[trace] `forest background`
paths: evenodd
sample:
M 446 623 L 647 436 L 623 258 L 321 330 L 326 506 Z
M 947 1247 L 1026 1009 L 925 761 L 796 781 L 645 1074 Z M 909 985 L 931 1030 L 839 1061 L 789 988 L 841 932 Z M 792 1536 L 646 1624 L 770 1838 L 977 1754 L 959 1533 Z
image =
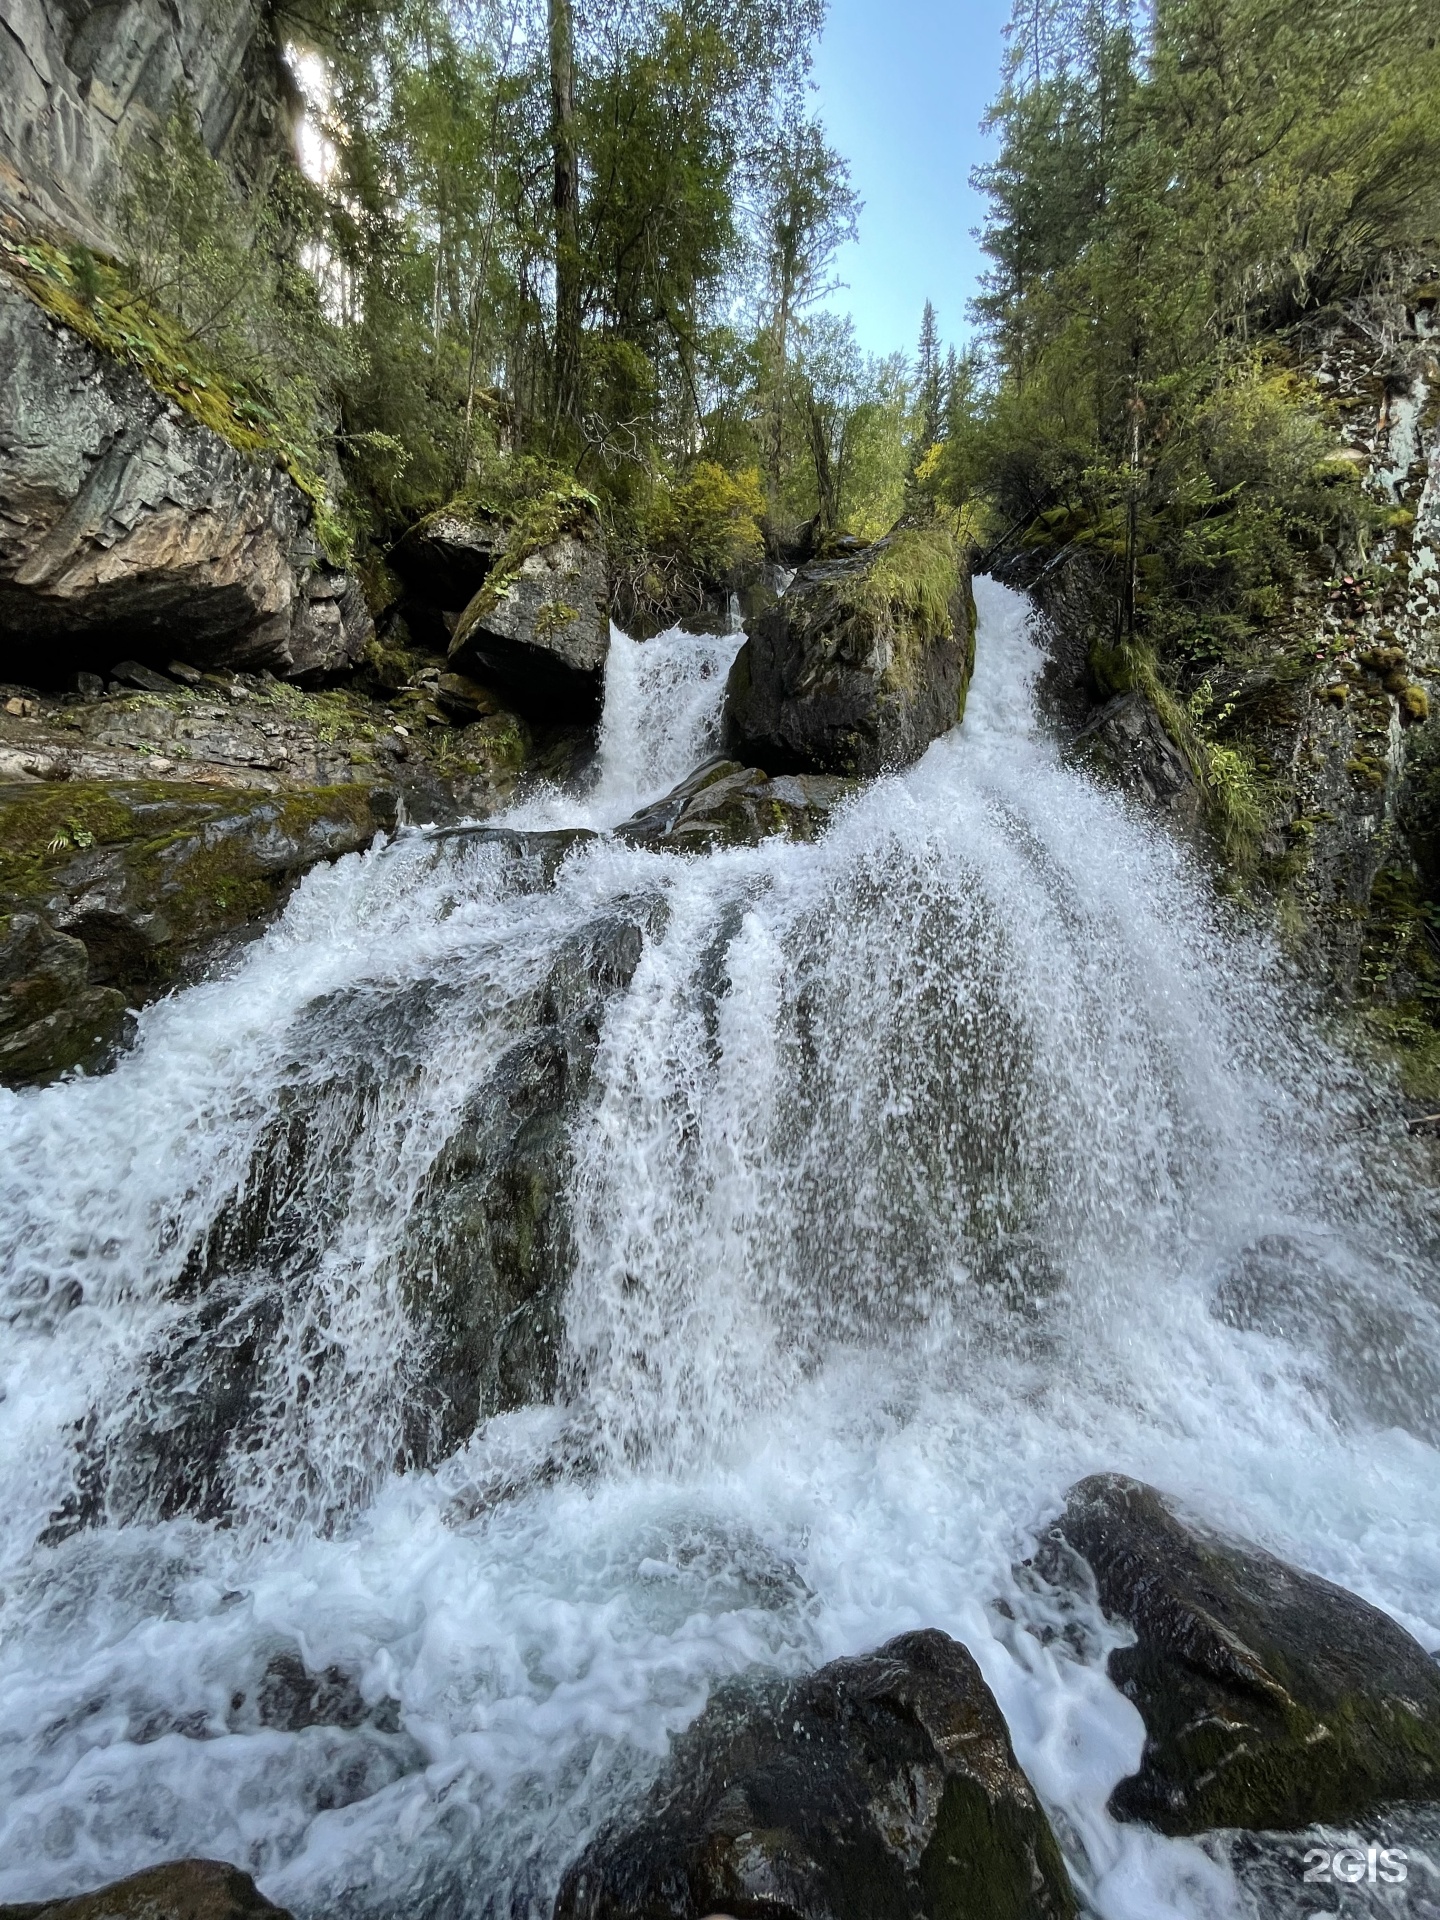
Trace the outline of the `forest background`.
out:
M 862 213 L 843 158 L 829 145 L 809 78 L 825 0 L 281 0 L 274 23 L 302 86 L 308 159 L 242 185 L 210 158 L 181 101 L 154 143 L 131 149 L 117 207 L 127 299 L 178 330 L 191 358 L 206 354 L 322 504 L 321 531 L 378 579 L 386 550 L 418 519 L 452 501 L 541 522 L 578 489 L 604 518 L 616 614 L 652 627 L 765 561 L 791 563 L 846 536 L 873 540 L 904 515 L 936 522 L 991 564 L 1083 563 L 1089 671 L 1098 694 L 1143 686 L 1197 772 L 1236 873 L 1254 869 L 1270 802 L 1266 769 L 1224 689 L 1316 584 L 1358 573 L 1395 519 L 1364 485 L 1337 418 L 1306 369 L 1306 341 L 1335 313 L 1381 316 L 1434 280 L 1440 247 L 1440 55 L 1432 0 L 1017 0 L 990 128 L 998 156 L 975 176 L 991 211 L 981 240 L 989 259 L 963 352 L 943 342 L 927 305 L 914 352 L 864 353 L 836 303 L 834 260 Z M 1440 756 L 1428 731 L 1414 753 L 1412 812 L 1440 814 Z M 71 269 L 83 299 L 113 271 L 76 255 Z

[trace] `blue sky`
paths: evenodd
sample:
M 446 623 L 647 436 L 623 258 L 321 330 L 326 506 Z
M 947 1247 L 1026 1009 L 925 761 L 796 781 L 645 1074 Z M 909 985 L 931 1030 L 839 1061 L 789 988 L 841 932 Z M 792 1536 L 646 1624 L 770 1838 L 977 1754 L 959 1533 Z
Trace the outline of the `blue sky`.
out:
M 935 301 L 945 342 L 960 342 L 966 335 L 965 309 L 984 261 L 970 232 L 983 218 L 984 202 L 968 186 L 969 169 L 991 149 L 978 124 L 997 89 L 1009 0 L 833 0 L 815 64 L 816 103 L 832 144 L 850 161 L 853 182 L 864 201 L 858 240 L 838 255 L 837 275 L 848 284 L 826 303 L 853 314 L 861 346 L 875 352 L 914 348 L 926 296 Z

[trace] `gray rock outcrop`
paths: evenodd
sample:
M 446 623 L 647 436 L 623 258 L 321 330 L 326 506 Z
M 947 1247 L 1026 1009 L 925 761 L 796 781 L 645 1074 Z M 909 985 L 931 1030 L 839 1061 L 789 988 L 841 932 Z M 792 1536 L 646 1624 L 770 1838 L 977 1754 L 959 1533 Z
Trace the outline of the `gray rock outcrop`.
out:
M 1146 1738 L 1139 1772 L 1121 1782 L 1110 1799 L 1112 1813 L 1178 1835 L 1219 1828 L 1298 1830 L 1319 1822 L 1347 1824 L 1390 1802 L 1434 1800 L 1440 1793 L 1440 1665 L 1394 1621 L 1353 1594 L 1253 1547 L 1205 1533 L 1179 1519 L 1155 1489 L 1117 1475 L 1096 1475 L 1071 1489 L 1064 1513 L 1039 1556 L 1042 1569 L 1063 1579 L 1068 1555 L 1088 1563 L 1104 1610 L 1134 1630 L 1136 1643 L 1111 1653 L 1108 1671 L 1145 1720 Z
M 71 1068 L 97 1066 L 120 1038 L 126 1007 L 125 996 L 116 989 L 91 986 L 89 955 L 83 941 L 58 932 L 36 914 L 0 915 L 0 1084 L 22 1084 L 50 1079 Z
M 694 1726 L 676 1742 L 666 1774 L 638 1823 L 613 1825 L 599 1835 L 562 1883 L 554 1920 L 695 1920 L 695 1916 L 772 1914 L 783 1920 L 1042 1920 L 1068 1920 L 1077 1909 L 1057 1843 L 1013 1751 L 1003 1719 L 969 1652 L 941 1632 L 907 1633 L 862 1659 L 840 1659 L 799 1682 L 734 1683 L 719 1692 Z
M 463 672 L 503 688 L 520 709 L 563 718 L 591 718 L 599 713 L 609 644 L 608 583 L 605 544 L 598 525 L 590 514 L 574 514 L 557 536 L 517 558 L 512 548 L 462 613 L 449 647 L 450 662 Z
M 0 1080 L 10 1084 L 43 1082 L 72 1067 L 99 1065 L 117 1038 L 124 1011 L 163 990 L 228 936 L 261 926 L 277 913 L 300 876 L 317 863 L 363 847 L 394 820 L 394 798 L 380 789 L 350 786 L 275 795 L 175 784 L 34 783 L 0 787 L 0 1025 Z
M 94 245 L 114 250 L 109 220 L 120 153 L 166 118 L 178 93 L 189 103 L 207 147 L 243 184 L 254 184 L 290 145 L 300 103 L 263 0 L 213 0 L 203 8 L 169 6 L 162 0 L 126 0 L 115 6 L 89 0 L 0 0 L 0 201 L 30 222 L 53 224 Z
M 774 608 L 760 616 L 736 658 L 728 685 L 723 744 L 728 753 L 773 774 L 811 772 L 867 778 L 909 763 L 961 718 L 974 657 L 974 606 L 964 565 L 939 529 L 902 528 L 869 546 L 804 566 Z
M 0 677 L 53 686 L 67 669 L 108 667 L 123 654 L 165 662 L 177 653 L 201 666 L 267 668 L 281 677 L 324 676 L 354 663 L 373 630 L 357 581 L 326 562 L 315 543 L 309 502 L 285 472 L 256 462 L 150 387 L 144 379 L 53 320 L 23 292 L 0 276 L 0 635 Z

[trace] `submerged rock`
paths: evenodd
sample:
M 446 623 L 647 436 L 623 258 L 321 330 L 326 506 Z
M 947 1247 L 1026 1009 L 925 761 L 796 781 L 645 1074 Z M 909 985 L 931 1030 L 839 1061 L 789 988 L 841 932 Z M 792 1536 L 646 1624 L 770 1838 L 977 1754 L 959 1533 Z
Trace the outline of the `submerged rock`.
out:
M 373 629 L 358 582 L 325 560 L 314 537 L 311 503 L 284 471 L 245 454 L 149 385 L 143 377 L 58 323 L 12 283 L 0 279 L 0 675 L 55 685 L 74 670 L 106 671 L 121 654 L 144 654 L 165 662 L 178 652 L 199 666 L 266 667 L 282 677 L 330 674 L 355 663 Z
M 1181 1521 L 1153 1488 L 1119 1476 L 1099 1474 L 1076 1485 L 1040 1559 L 1047 1573 L 1063 1573 L 1068 1550 L 1089 1564 L 1105 1612 L 1132 1627 L 1138 1642 L 1110 1654 L 1110 1676 L 1142 1713 L 1147 1734 L 1140 1770 L 1116 1787 L 1110 1806 L 1117 1818 L 1143 1821 L 1171 1835 L 1216 1828 L 1299 1829 L 1319 1822 L 1348 1823 L 1388 1802 L 1440 1796 L 1440 1667 L 1396 1622 L 1356 1596 L 1263 1551 L 1206 1533 Z
M 934 1630 L 903 1635 L 862 1659 L 842 1659 L 797 1682 L 734 1683 L 719 1692 L 694 1727 L 677 1741 L 667 1772 L 639 1822 L 605 1829 L 566 1876 L 555 1906 L 556 1920 L 689 1920 L 712 1913 L 773 1916 L 779 1920 L 1052 1920 L 1075 1914 L 1075 1902 L 1054 1836 L 1014 1755 L 1002 1716 L 970 1654 L 956 1642 Z
M 272 1916 L 279 1920 L 290 1920 L 287 1914 L 259 1893 L 251 1877 L 228 1863 L 191 1858 L 151 1868 L 87 1894 L 52 1901 L 0 1907 L 0 1920 L 251 1920 L 252 1916 Z
M 455 1132 L 432 1167 L 407 1233 L 406 1288 L 412 1309 L 431 1334 L 424 1392 L 435 1435 L 426 1450 L 443 1457 L 468 1437 L 481 1417 L 552 1397 L 556 1385 L 564 1293 L 572 1266 L 569 1127 L 590 1091 L 605 1005 L 631 981 L 643 951 L 647 916 L 639 902 L 634 916 L 616 912 L 597 919 L 564 942 L 535 1001 L 531 1024 L 468 1102 Z
M 592 512 L 571 503 L 555 536 L 530 548 L 518 533 L 498 565 L 462 612 L 450 644 L 449 660 L 460 672 L 505 688 L 523 710 L 556 719 L 590 718 L 599 713 L 609 642 L 608 579 L 604 539 Z
M 617 836 L 633 844 L 705 851 L 721 845 L 754 845 L 777 835 L 801 841 L 812 841 L 827 823 L 830 812 L 854 790 L 854 782 L 828 775 L 783 775 L 772 778 L 762 771 L 720 757 L 704 764 L 663 799 L 642 810 L 616 829 Z
M 902 528 L 869 547 L 812 562 L 801 570 L 775 607 L 758 618 L 730 673 L 724 728 L 725 750 L 772 773 L 813 772 L 868 777 L 911 762 L 961 718 L 974 658 L 975 611 L 967 572 L 949 534 L 939 527 Z

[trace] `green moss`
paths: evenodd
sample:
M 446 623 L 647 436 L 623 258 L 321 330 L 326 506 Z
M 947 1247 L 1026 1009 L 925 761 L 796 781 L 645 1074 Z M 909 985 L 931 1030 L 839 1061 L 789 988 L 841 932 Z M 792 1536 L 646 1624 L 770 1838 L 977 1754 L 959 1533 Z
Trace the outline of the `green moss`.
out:
M 901 529 L 882 542 L 878 559 L 857 576 L 852 603 L 878 621 L 899 614 L 929 639 L 951 631 L 953 602 L 960 583 L 960 556 L 954 536 L 947 527 L 938 525 Z
M 119 904 L 127 915 L 151 917 L 145 973 L 166 978 L 185 945 L 265 916 L 293 875 L 323 857 L 314 831 L 326 823 L 341 828 L 341 839 L 361 844 L 375 828 L 368 788 L 354 785 L 321 787 L 280 795 L 149 782 L 110 786 L 77 781 L 0 790 L 0 901 L 43 908 L 53 896 L 74 891 L 74 877 L 66 873 L 80 860 L 96 862 L 124 897 Z
M 1346 770 L 1357 789 L 1377 791 L 1384 789 L 1386 782 L 1386 769 L 1382 763 L 1367 753 L 1357 752 L 1346 764 Z
M 580 617 L 580 609 L 559 600 L 543 603 L 536 613 L 535 630 L 537 639 L 543 643 Z
M 0 235 L 0 266 L 38 304 L 95 347 L 135 369 L 152 386 L 245 455 L 277 461 L 311 503 L 314 530 L 326 554 L 339 565 L 350 558 L 352 537 L 330 500 L 308 449 L 268 400 L 250 383 L 232 378 L 174 317 L 135 295 L 117 264 L 80 248 L 68 253 L 39 237 L 16 240 Z
M 528 559 L 566 535 L 583 538 L 594 533 L 599 523 L 599 507 L 594 495 L 573 481 L 561 480 L 529 495 L 518 490 L 503 505 L 501 489 L 476 486 L 459 496 L 443 511 L 461 514 L 476 513 L 501 517 L 507 528 L 505 549 L 473 603 L 476 618 L 483 618 L 505 597 Z

